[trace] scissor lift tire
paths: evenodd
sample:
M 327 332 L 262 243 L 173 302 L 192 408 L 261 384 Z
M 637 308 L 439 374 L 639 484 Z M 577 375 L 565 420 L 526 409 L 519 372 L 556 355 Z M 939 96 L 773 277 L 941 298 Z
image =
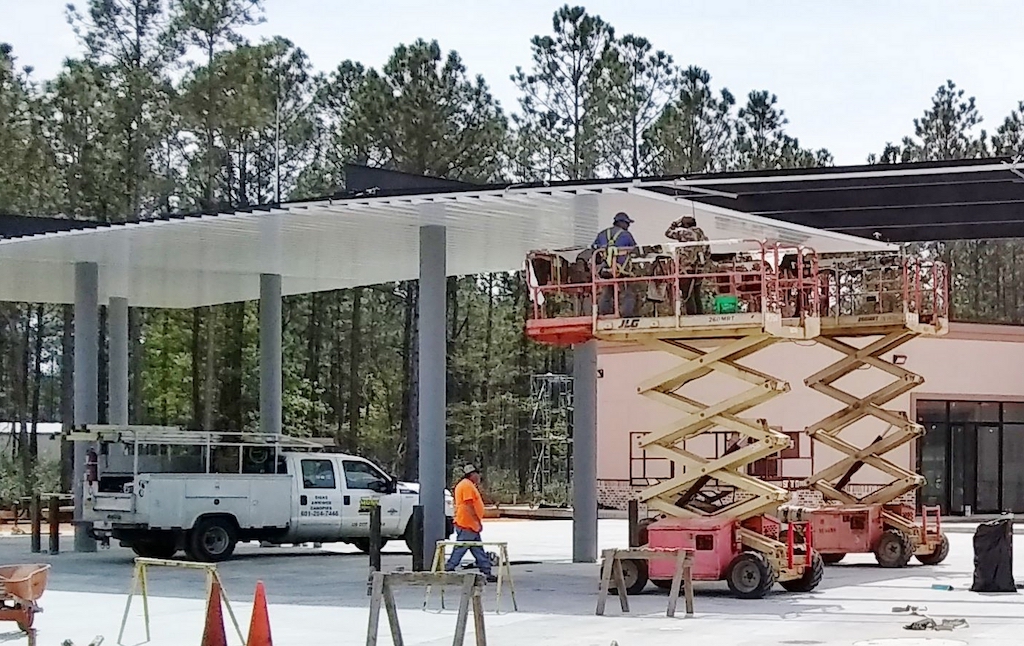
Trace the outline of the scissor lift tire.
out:
M 730 563 L 727 573 L 727 583 L 730 590 L 737 598 L 746 599 L 760 599 L 768 594 L 776 581 L 776 574 L 767 559 L 762 553 L 754 551 L 745 551 L 739 555 Z
M 936 565 L 942 562 L 948 557 L 949 551 L 949 540 L 947 535 L 943 534 L 941 538 L 940 542 L 935 551 L 929 554 L 916 555 L 916 559 L 921 563 L 925 565 Z
M 888 529 L 880 537 L 875 547 L 874 551 L 878 564 L 884 568 L 902 568 L 907 566 L 913 554 L 913 547 L 911 539 L 904 533 L 897 529 Z

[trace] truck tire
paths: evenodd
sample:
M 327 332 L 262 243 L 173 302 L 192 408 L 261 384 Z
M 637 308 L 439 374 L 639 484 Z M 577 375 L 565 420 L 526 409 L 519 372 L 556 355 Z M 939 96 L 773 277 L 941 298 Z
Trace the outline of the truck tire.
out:
M 352 539 L 351 544 L 365 554 L 369 554 L 370 550 L 370 545 L 369 538 L 363 537 Z M 381 537 L 380 546 L 382 550 L 389 540 Z
M 132 544 L 131 548 L 137 556 L 146 558 L 167 559 L 172 559 L 177 552 L 177 547 L 172 541 L 154 540 L 141 540 Z
M 726 576 L 728 586 L 733 595 L 741 599 L 760 599 L 768 594 L 775 582 L 775 574 L 766 557 L 758 552 L 748 551 L 736 556 L 727 569 Z
M 189 555 L 195 560 L 205 562 L 218 562 L 226 560 L 232 555 L 237 543 L 237 533 L 234 523 L 224 517 L 202 518 L 189 534 Z
M 812 550 L 812 559 L 811 566 L 805 569 L 803 575 L 798 579 L 789 580 L 780 582 L 780 585 L 786 590 L 790 592 L 806 593 L 814 590 L 822 580 L 824 572 L 824 561 L 822 555 Z
M 882 568 L 902 568 L 908 564 L 913 554 L 913 548 L 910 540 L 904 533 L 897 529 L 888 529 L 880 537 L 874 549 L 877 562 Z
M 827 554 L 821 554 L 823 562 L 827 565 L 831 565 L 836 564 L 842 561 L 846 555 L 845 553 L 827 553 Z
M 948 555 L 949 551 L 949 540 L 947 535 L 943 534 L 940 542 L 935 551 L 930 554 L 921 555 L 917 555 L 916 558 L 919 562 L 925 565 L 936 565 L 944 561 Z

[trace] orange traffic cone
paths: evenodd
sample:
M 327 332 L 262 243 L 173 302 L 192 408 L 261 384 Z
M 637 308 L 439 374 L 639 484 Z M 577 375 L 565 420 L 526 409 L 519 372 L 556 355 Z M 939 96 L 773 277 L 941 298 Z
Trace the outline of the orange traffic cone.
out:
M 221 589 L 219 581 L 215 578 L 212 583 L 208 599 L 205 624 L 201 646 L 227 646 L 227 642 L 221 600 Z
M 262 581 L 258 581 L 256 585 L 253 612 L 249 627 L 249 631 L 245 646 L 272 646 L 272 641 L 265 589 Z

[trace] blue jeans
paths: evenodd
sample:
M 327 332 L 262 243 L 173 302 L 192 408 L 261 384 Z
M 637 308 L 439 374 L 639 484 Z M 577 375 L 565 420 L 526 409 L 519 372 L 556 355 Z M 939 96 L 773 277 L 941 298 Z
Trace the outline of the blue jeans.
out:
M 487 575 L 491 575 L 491 565 L 490 560 L 482 547 L 478 546 L 469 547 L 463 546 L 458 546 L 453 549 L 450 557 L 446 563 L 445 570 L 450 572 L 455 570 L 461 562 L 467 551 L 471 552 L 475 559 L 477 567 L 482 574 Z M 481 533 L 460 527 L 456 527 L 456 541 L 481 541 Z

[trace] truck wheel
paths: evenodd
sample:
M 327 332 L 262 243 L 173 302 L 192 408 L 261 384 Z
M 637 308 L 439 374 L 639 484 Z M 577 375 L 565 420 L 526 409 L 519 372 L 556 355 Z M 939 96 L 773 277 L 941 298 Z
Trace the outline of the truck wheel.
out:
M 810 592 L 816 588 L 822 579 L 824 572 L 824 561 L 822 555 L 812 550 L 812 561 L 810 567 L 805 567 L 803 575 L 798 579 L 791 580 L 780 582 L 780 585 L 786 590 L 790 592 L 799 592 L 803 593 Z
M 144 540 L 133 543 L 131 548 L 137 556 L 146 558 L 167 559 L 172 559 L 177 552 L 177 546 L 171 541 L 149 540 Z
M 237 543 L 237 534 L 233 523 L 223 518 L 207 518 L 199 521 L 190 533 L 189 540 L 189 553 L 196 560 L 206 562 L 218 562 L 226 560 L 232 555 Z
M 921 555 L 917 555 L 916 558 L 919 562 L 925 565 L 936 565 L 942 562 L 947 558 L 949 551 L 949 540 L 947 535 L 943 534 L 940 542 L 935 551 L 930 554 Z
M 621 559 L 621 564 L 626 591 L 627 595 L 636 595 L 643 591 L 648 581 L 648 561 L 640 559 Z M 609 592 L 616 592 L 614 576 L 609 586 Z
M 888 529 L 883 533 L 875 547 L 874 551 L 878 564 L 884 568 L 902 568 L 908 564 L 913 552 L 910 539 L 902 532 L 896 529 Z
M 775 582 L 775 575 L 771 566 L 764 555 L 758 552 L 747 551 L 735 557 L 729 566 L 726 575 L 729 590 L 738 598 L 745 599 L 760 599 L 768 594 Z
M 369 554 L 370 548 L 370 543 L 369 538 L 363 537 L 352 539 L 351 544 L 365 554 Z M 381 537 L 380 546 L 382 550 L 387 543 L 388 540 Z
M 830 553 L 826 554 L 821 555 L 823 562 L 827 565 L 831 565 L 836 564 L 843 560 L 846 555 L 845 553 Z

